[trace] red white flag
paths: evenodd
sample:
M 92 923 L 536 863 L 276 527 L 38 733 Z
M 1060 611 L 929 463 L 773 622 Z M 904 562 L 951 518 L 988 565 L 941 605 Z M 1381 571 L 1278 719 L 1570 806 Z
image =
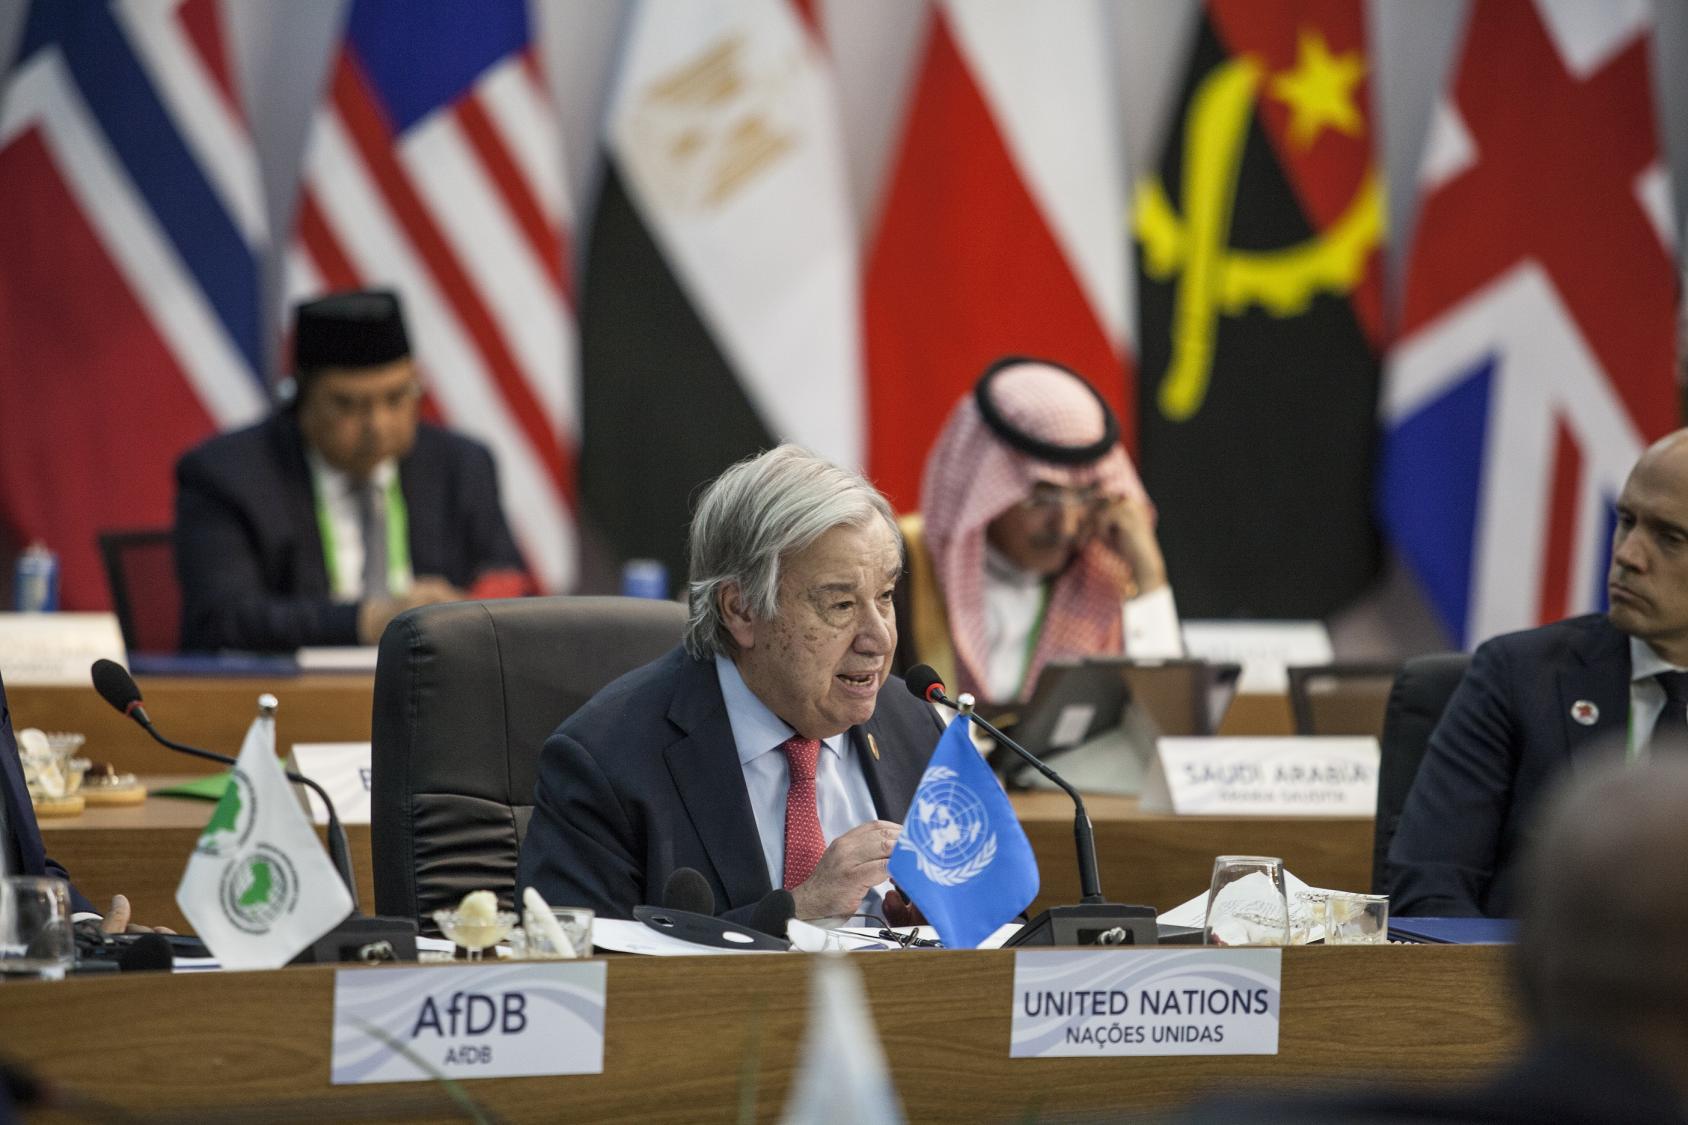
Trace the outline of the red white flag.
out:
M 1037 355 L 1065 363 L 1094 382 L 1120 415 L 1126 435 L 1132 434 L 1134 390 L 1125 317 L 1134 300 L 1129 266 L 1125 154 L 1114 108 L 1105 7 L 1096 0 L 1067 0 L 1057 5 L 960 2 L 937 5 L 894 173 L 868 264 L 865 312 L 869 388 L 869 473 L 901 511 L 916 507 L 923 462 L 948 410 L 992 360 L 1007 354 Z
M 288 258 L 288 304 L 329 290 L 388 286 L 400 292 L 427 393 L 424 410 L 492 447 L 511 528 L 542 589 L 563 590 L 573 583 L 577 567 L 574 455 L 578 427 L 577 348 L 564 248 L 570 219 L 552 114 L 537 66 L 524 1 L 419 7 L 396 0 L 355 0 L 331 76 L 329 95 L 313 123 L 294 242 Z

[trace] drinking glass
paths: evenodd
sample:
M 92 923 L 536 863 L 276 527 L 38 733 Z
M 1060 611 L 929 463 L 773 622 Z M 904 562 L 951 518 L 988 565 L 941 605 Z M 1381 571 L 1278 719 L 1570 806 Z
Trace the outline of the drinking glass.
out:
M 1325 944 L 1387 944 L 1389 900 L 1387 896 L 1332 891 L 1325 903 Z
M 593 953 L 592 936 L 594 912 L 591 908 L 577 907 L 550 907 L 549 911 L 570 947 L 566 952 L 558 948 L 541 925 L 536 926 L 530 910 L 520 931 L 522 935 L 522 947 L 517 956 L 526 959 L 555 959 L 571 957 L 580 958 L 590 957 Z
M 1290 928 L 1283 863 L 1278 857 L 1228 855 L 1216 857 L 1207 902 L 1204 936 L 1206 944 L 1232 946 L 1281 946 L 1288 942 Z
M 0 879 L 0 971 L 9 979 L 61 980 L 74 958 L 74 939 L 71 921 L 69 883 L 61 878 L 14 875 Z

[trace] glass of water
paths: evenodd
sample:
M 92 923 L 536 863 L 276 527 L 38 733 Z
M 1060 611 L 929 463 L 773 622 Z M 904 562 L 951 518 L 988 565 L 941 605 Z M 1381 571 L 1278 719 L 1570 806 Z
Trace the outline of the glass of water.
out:
M 581 907 L 550 907 L 549 911 L 566 945 L 559 946 L 548 927 L 542 924 L 528 911 L 521 931 L 522 943 L 515 956 L 524 959 L 553 959 L 590 957 L 593 952 L 593 931 L 594 913 L 592 909 Z
M 1290 923 L 1282 859 L 1276 857 L 1227 855 L 1216 857 L 1207 902 L 1204 936 L 1205 944 L 1232 946 L 1281 946 L 1289 941 Z
M 1387 944 L 1389 901 L 1387 896 L 1342 892 L 1332 892 L 1325 901 L 1325 944 Z
M 0 879 L 0 971 L 8 979 L 61 980 L 74 958 L 74 939 L 71 921 L 69 883 L 62 878 L 14 875 Z

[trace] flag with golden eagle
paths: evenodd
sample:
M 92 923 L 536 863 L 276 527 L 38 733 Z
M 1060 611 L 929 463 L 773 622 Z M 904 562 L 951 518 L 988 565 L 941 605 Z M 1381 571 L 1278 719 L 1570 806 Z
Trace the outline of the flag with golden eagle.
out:
M 1158 169 L 1136 186 L 1133 215 L 1140 273 L 1139 426 L 1142 474 L 1159 511 L 1159 534 L 1185 616 L 1324 617 L 1359 593 L 1376 571 L 1379 547 L 1370 502 L 1380 347 L 1384 188 L 1375 150 L 1364 20 L 1360 0 L 1210 0 L 1202 20 Z

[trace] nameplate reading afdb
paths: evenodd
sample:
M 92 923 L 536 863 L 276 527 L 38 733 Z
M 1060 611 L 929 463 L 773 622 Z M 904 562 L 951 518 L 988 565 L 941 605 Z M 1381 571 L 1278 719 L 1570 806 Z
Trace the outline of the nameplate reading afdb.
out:
M 1375 812 L 1379 759 L 1377 739 L 1369 737 L 1306 737 L 1166 737 L 1158 740 L 1157 752 L 1141 791 L 1140 808 L 1147 812 L 1174 812 L 1181 815 L 1370 816 Z
M 1280 1012 L 1281 949 L 1164 948 L 1079 951 L 1020 951 L 1016 954 L 1010 1055 L 1015 1058 L 1195 1055 L 1277 1054 Z
M 602 1073 L 607 964 L 602 961 L 557 962 L 552 961 L 397 969 L 343 969 L 336 972 L 331 1082 L 335 1085 L 456 1079 Z

